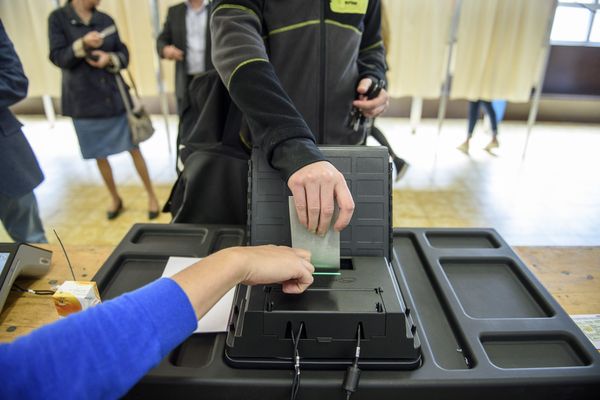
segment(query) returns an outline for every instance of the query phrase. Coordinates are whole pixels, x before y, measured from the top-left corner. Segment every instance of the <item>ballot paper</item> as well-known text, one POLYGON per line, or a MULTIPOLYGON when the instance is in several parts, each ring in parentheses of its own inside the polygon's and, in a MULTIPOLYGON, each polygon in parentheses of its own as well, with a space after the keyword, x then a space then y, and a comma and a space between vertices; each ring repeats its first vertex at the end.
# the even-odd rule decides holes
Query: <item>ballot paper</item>
POLYGON ((324 237, 319 236, 314 233, 310 233, 299 221, 293 197, 289 196, 289 209, 292 247, 305 249, 311 251, 311 262, 315 267, 315 274, 340 274, 340 233, 334 230, 333 227, 339 213, 337 205, 329 229, 324 237))
MULTIPOLYGON (((226 332, 229 318, 234 298, 235 288, 233 288, 223 296, 198 322, 198 326, 194 333, 226 332)), ((180 271, 202 259, 200 258, 178 257, 170 257, 161 277, 170 277, 180 271)))
POLYGON ((107 27, 100 32, 100 35, 103 39, 115 33, 116 33, 117 29, 115 25, 111 25, 107 27))
POLYGON ((588 338, 592 342, 596 349, 600 350, 600 314, 584 314, 580 315, 570 315, 573 320, 588 338))

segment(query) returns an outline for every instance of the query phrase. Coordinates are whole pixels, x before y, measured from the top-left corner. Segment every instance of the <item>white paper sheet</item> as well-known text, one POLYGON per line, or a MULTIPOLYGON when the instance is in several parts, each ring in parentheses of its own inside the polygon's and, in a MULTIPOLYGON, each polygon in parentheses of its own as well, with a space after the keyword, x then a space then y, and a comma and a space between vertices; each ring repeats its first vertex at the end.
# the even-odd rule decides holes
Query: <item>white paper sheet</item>
POLYGON ((294 201, 292 195, 289 198, 289 209, 292 247, 305 249, 311 251, 311 261, 316 268, 324 271, 339 272, 340 268, 340 232, 335 231, 333 227, 334 223, 337 219, 339 212, 337 205, 330 226, 324 237, 321 237, 308 231, 304 226, 300 224, 297 214, 294 201))
POLYGON ((570 315, 573 320, 594 345, 596 349, 600 350, 600 314, 585 314, 581 315, 570 315))
MULTIPOLYGON (((194 333, 222 332, 226 332, 229 317, 233 303, 234 298, 235 288, 233 288, 225 294, 206 315, 198 321, 198 326, 194 333)), ((176 257, 170 257, 161 277, 170 277, 180 271, 202 259, 200 258, 176 257)))

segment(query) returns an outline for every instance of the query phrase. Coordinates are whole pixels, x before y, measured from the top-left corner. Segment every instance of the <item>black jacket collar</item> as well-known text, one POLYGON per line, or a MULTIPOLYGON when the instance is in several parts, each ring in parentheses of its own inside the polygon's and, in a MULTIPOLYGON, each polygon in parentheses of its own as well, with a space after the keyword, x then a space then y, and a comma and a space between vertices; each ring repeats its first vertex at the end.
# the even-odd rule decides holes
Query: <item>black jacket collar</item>
MULTIPOLYGON (((63 7, 63 11, 67 17, 70 25, 79 26, 86 25, 79 16, 74 9, 70 3, 68 3, 63 7)), ((94 8, 92 12, 92 16, 88 25, 89 26, 93 26, 97 25, 99 16, 99 12, 94 8)))

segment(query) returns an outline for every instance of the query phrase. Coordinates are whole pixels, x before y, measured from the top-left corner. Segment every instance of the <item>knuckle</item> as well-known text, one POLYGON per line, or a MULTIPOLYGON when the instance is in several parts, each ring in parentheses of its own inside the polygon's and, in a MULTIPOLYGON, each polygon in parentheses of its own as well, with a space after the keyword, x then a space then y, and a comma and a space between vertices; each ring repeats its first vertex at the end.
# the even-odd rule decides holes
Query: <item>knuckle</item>
POLYGON ((355 208, 355 206, 354 202, 352 202, 348 204, 341 207, 343 211, 349 212, 353 212, 355 208))
POLYGON ((321 210, 321 213, 323 216, 330 217, 332 216, 334 212, 334 208, 332 207, 326 207, 321 210))
POLYGON ((288 185, 291 190, 298 190, 302 188, 303 187, 302 182, 302 180, 298 178, 293 177, 288 181, 288 185))

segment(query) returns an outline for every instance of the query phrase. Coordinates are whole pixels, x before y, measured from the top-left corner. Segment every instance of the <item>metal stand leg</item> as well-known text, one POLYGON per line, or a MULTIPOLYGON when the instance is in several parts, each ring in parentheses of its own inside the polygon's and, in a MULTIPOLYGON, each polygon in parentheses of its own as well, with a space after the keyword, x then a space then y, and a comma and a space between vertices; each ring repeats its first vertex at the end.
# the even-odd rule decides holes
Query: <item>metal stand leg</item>
POLYGON ((543 66, 540 71, 540 74, 534 88, 534 92, 527 123, 527 131, 522 156, 522 160, 525 159, 532 130, 535 123, 539 106, 540 98, 550 53, 550 36, 557 4, 557 0, 554 0, 550 18, 549 19, 543 45, 544 49, 544 57, 543 66))
POLYGON ((420 123, 422 115, 422 111, 423 99, 420 97, 413 97, 411 102, 410 121, 411 133, 414 134, 416 133, 416 130, 420 123))
POLYGON ((448 41, 449 50, 448 51, 448 56, 446 62, 446 77, 442 86, 438 111, 438 138, 440 133, 445 116, 446 109, 449 92, 450 78, 450 71, 452 56, 456 41, 456 37, 460 16, 461 4, 461 0, 457 0, 455 4, 454 12, 450 29, 448 41))
POLYGON ((49 95, 43 95, 42 98, 43 106, 46 117, 50 125, 50 128, 54 128, 56 120, 56 116, 51 96, 49 95))
MULTIPOLYGON (((169 114, 168 102, 164 86, 162 68, 159 55, 154 52, 154 61, 156 76, 157 86, 159 94, 162 115, 163 117, 167 137, 168 151, 171 157, 173 154, 168 116, 169 114)), ((156 42, 160 29, 158 1, 156 0, 149 0, 149 5, 152 17, 153 37, 156 42)))

